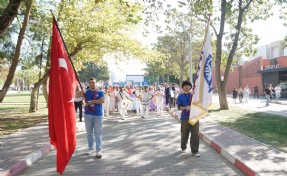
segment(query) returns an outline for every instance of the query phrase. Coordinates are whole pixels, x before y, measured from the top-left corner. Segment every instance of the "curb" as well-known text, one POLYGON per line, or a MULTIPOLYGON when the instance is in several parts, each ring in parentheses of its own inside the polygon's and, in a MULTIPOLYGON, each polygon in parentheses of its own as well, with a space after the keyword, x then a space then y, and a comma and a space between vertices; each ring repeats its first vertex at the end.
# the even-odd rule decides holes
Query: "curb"
POLYGON ((33 164, 33 163, 37 161, 54 149, 54 147, 50 144, 48 144, 42 147, 38 150, 28 155, 24 158, 20 160, 14 164, 12 165, 8 168, 1 172, 1 176, 13 176, 17 175, 33 164))
MULTIPOLYGON (((0 171, 0 176, 15 176, 19 174, 29 167, 34 163, 42 158, 50 152, 54 150, 56 148, 50 144, 46 144, 38 150, 35 151, 25 157, 17 162, 6 169, 2 171, 0 171)), ((82 132, 84 130, 80 127, 82 126, 76 126, 76 133, 82 132)))
MULTIPOLYGON (((220 154, 226 159, 230 162, 237 168, 245 174, 245 175, 250 176, 254 176, 258 175, 253 169, 249 167, 242 161, 237 156, 227 149, 223 148, 222 145, 221 145, 215 141, 210 139, 209 137, 202 132, 200 130, 199 134, 200 138, 204 141, 210 146, 218 153, 220 154)), ((170 111, 172 112, 169 112, 176 120, 180 122, 180 118, 178 114, 177 115, 174 111, 170 111)))

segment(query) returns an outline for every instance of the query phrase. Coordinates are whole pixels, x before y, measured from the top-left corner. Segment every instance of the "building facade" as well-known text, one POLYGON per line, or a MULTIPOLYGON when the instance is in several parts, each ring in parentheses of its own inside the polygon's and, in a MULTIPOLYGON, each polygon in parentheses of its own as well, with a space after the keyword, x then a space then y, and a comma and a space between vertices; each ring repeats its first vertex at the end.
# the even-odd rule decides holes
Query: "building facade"
MULTIPOLYGON (((281 96, 283 98, 287 98, 287 50, 285 49, 283 50, 281 46, 281 42, 277 41, 259 48, 257 53, 264 55, 255 58, 251 58, 251 60, 243 65, 240 65, 232 68, 229 75, 226 87, 226 93, 231 93, 232 89, 239 86, 244 88, 247 84, 251 90, 253 95, 253 88, 257 83, 259 90, 259 95, 264 95, 264 90, 270 83, 274 88, 278 83, 282 89, 281 96)), ((216 83, 214 80, 214 87, 216 83)))

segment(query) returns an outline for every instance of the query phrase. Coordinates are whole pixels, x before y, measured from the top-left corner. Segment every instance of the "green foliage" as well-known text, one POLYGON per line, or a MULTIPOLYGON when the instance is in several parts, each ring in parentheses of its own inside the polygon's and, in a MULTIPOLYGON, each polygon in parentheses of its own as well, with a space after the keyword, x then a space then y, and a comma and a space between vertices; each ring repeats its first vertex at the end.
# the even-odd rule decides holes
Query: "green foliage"
POLYGON ((25 70, 21 70, 16 73, 15 81, 16 80, 24 84, 22 85, 26 87, 34 85, 37 81, 38 79, 39 71, 35 69, 29 69, 25 70))
POLYGON ((95 3, 94 1, 83 0, 85 1, 66 1, 62 3, 63 8, 58 21, 64 38, 67 44, 69 50, 75 62, 75 66, 77 69, 81 69, 83 63, 90 61, 100 61, 105 54, 116 52, 121 52, 128 55, 130 54, 140 58, 146 55, 142 51, 143 49, 139 43, 130 35, 131 30, 135 29, 135 25, 141 20, 140 14, 137 14, 142 7, 136 3, 128 2, 122 3, 118 1, 107 0, 107 1, 95 3))
POLYGON ((0 0, 0 14, 2 14, 2 12, 7 6, 9 2, 9 0, 0 0))
POLYGON ((97 79, 97 81, 101 81, 99 80, 105 81, 109 80, 109 71, 106 63, 97 63, 97 64, 94 62, 84 62, 83 65, 82 69, 79 72, 78 70, 78 75, 81 82, 86 82, 91 78, 93 77, 97 79))

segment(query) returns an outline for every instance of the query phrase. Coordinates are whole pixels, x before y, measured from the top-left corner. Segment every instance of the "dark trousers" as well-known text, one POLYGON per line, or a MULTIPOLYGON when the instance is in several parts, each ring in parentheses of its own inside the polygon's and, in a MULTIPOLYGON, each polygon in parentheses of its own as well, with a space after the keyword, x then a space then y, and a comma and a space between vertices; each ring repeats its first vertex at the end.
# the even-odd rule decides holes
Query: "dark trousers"
POLYGON ((78 108, 79 110, 79 119, 82 120, 83 113, 82 112, 82 101, 78 102, 74 102, 75 109, 76 113, 78 108))
POLYGON ((170 110, 173 106, 174 108, 173 103, 173 99, 170 95, 168 98, 168 99, 170 110))
POLYGON ((193 153, 197 153, 199 148, 199 122, 192 126, 188 121, 189 120, 181 120, 181 149, 183 150, 187 149, 187 144, 189 136, 189 133, 191 133, 190 140, 190 144, 192 154, 193 153))
POLYGON ((255 97, 259 98, 258 93, 258 91, 255 91, 254 94, 254 99, 255 97))

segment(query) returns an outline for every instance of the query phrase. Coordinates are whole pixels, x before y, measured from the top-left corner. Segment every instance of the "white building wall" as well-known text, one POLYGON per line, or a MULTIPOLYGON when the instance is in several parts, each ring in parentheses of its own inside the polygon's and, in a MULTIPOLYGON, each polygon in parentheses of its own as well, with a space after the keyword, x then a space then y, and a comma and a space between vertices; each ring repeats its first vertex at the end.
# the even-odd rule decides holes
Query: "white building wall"
POLYGON ((282 40, 277 40, 279 41, 272 42, 272 43, 260 46, 257 48, 257 52, 254 56, 250 56, 249 59, 250 60, 252 60, 256 58, 261 56, 261 57, 269 59, 273 59, 277 57, 284 56, 282 55, 287 55, 287 48, 283 49, 281 45, 282 40))

